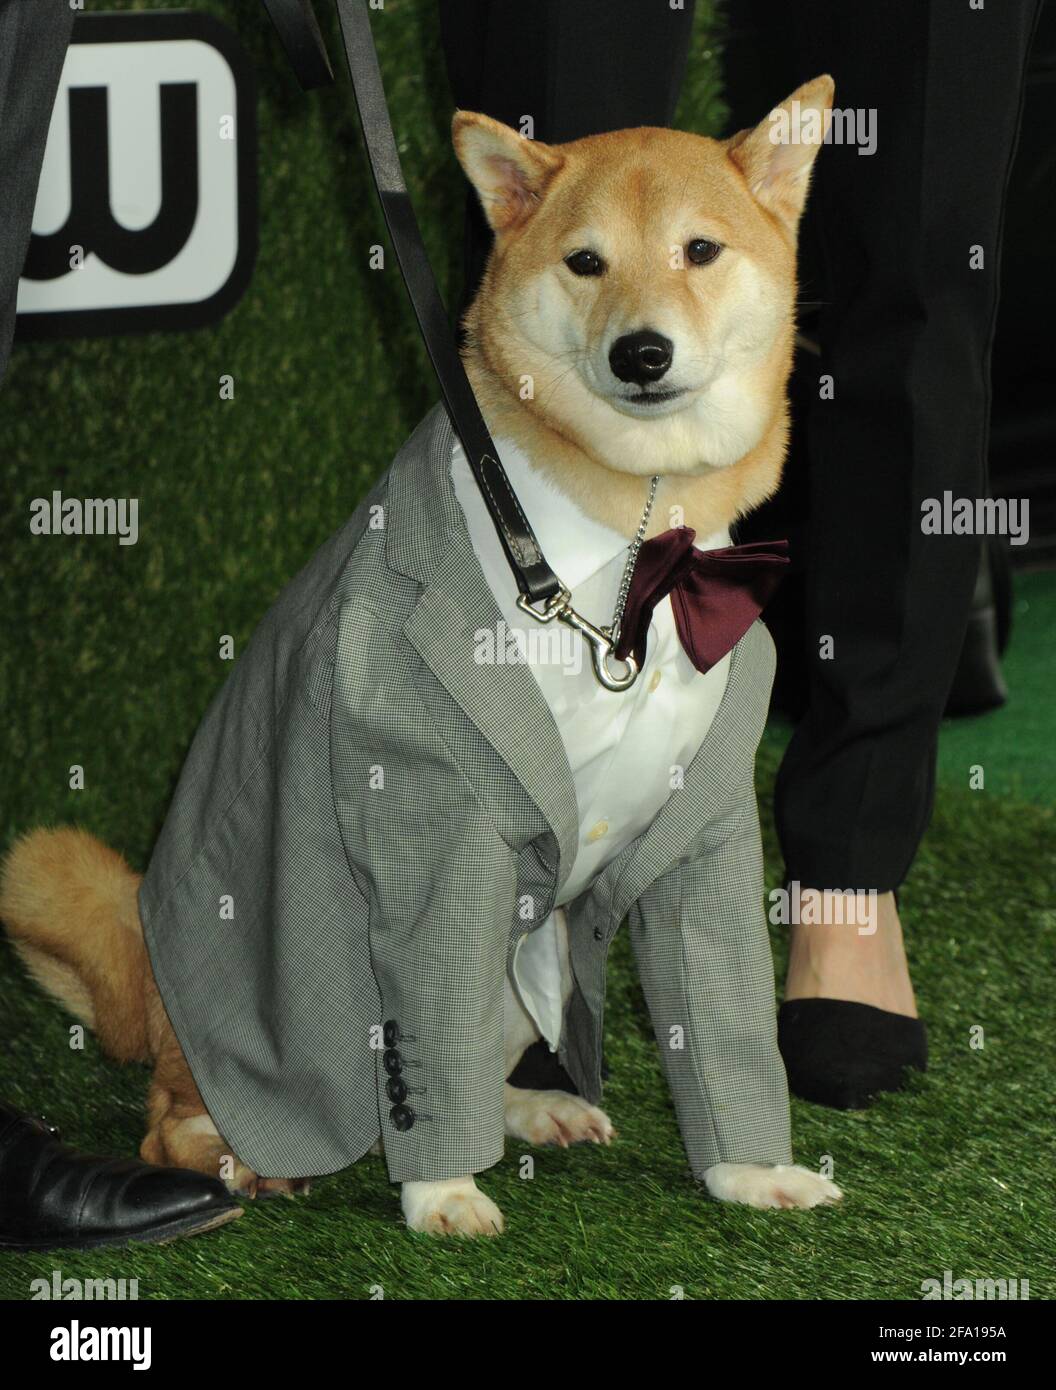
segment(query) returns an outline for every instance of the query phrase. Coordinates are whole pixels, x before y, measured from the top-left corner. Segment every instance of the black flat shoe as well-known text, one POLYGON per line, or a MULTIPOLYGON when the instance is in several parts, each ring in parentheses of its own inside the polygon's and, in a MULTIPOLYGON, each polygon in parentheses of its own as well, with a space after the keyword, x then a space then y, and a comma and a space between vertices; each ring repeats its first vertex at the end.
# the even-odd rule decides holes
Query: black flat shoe
POLYGON ((778 1013, 778 1040, 792 1093, 808 1101, 840 1109, 866 1109, 875 1093, 902 1089, 907 1068, 927 1070, 927 1035, 924 1021, 859 1003, 827 998, 805 998, 782 1003, 778 1013))
POLYGON ((124 1245, 131 1242, 159 1243, 214 1228, 241 1215, 241 1208, 219 1180, 188 1170, 156 1167, 135 1159, 117 1159, 80 1154, 61 1143, 55 1127, 0 1104, 0 1249, 39 1250, 124 1245))

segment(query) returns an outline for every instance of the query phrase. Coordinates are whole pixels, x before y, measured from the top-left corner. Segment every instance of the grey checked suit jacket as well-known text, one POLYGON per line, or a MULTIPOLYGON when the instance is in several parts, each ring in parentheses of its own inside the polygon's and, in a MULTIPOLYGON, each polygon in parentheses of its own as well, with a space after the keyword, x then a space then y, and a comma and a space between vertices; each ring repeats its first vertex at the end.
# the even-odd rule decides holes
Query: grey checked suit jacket
MULTIPOLYGON (((280 595, 212 703, 194 740, 139 896, 151 963, 168 1013, 212 1119, 242 1161, 268 1176, 316 1176, 350 1165, 382 1135, 392 1181, 464 1176, 495 1164, 504 1152, 503 984, 519 934, 544 921, 575 857, 579 820, 571 770, 549 708, 528 666, 476 664, 474 634, 502 616, 476 559, 449 475, 452 429, 440 406, 426 417, 371 494, 280 595), (389 1067, 410 1090, 395 1116, 389 1067), (384 1023, 391 1023, 389 1049, 377 1045, 384 1023)), ((773 676, 773 644, 757 622, 734 649, 725 697, 703 747, 656 819, 567 909, 575 990, 566 1015, 561 1057, 584 1097, 599 1099, 606 954, 619 923, 626 919, 689 1160, 696 1176, 719 1161, 790 1162, 787 1089, 776 1041, 772 964, 763 912, 761 855, 752 770, 773 676)))

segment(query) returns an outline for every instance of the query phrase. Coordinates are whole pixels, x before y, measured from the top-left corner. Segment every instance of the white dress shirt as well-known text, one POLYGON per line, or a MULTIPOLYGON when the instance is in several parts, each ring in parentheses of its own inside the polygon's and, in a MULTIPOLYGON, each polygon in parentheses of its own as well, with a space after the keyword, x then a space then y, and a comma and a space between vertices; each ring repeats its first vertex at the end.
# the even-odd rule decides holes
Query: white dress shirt
MULTIPOLYGON (((452 479, 477 556, 503 616, 506 629, 493 636, 496 660, 527 660, 550 708, 568 756, 578 803, 580 832, 576 858, 555 906, 562 907, 585 891, 606 865, 646 830, 694 758, 722 701, 728 677, 729 654, 704 675, 698 672, 680 646, 669 597, 656 606, 650 624, 645 665, 633 686, 623 693, 609 691, 596 680, 586 639, 561 623, 539 624, 516 607, 518 590, 492 520, 458 441, 452 453, 452 479)), ((509 440, 494 441, 511 483, 549 563, 571 595, 574 609, 599 627, 610 626, 631 539, 588 517, 532 466, 526 454, 509 440)), ((542 926, 521 938, 513 963, 514 981, 521 1001, 555 1052, 563 1019, 556 926, 553 912, 542 926)), ((730 544, 727 531, 699 540, 698 549, 709 550, 730 544)), ((492 659, 492 634, 484 634, 477 650, 480 660, 492 659)), ((642 505, 647 501, 648 479, 642 478, 642 505)))

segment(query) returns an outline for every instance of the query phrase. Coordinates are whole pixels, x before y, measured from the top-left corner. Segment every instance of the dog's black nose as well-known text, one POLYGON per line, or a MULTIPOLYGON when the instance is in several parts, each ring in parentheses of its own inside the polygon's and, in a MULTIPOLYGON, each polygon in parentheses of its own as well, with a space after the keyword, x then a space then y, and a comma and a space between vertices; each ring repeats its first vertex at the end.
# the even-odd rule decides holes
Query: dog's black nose
POLYGON ((670 367, 673 356, 673 342, 660 334, 647 329, 619 337, 610 349, 609 362, 614 375, 621 381, 643 385, 661 378, 670 367))

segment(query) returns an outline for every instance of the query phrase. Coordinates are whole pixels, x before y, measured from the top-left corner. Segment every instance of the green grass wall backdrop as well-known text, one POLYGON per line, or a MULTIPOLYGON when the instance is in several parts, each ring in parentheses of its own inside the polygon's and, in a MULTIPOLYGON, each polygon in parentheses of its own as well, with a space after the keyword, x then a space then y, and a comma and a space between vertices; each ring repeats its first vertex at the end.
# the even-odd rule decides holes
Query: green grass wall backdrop
MULTIPOLYGON (((261 227, 258 265, 245 298, 221 324, 201 332, 48 343, 17 348, 0 407, 2 606, 0 613, 0 830, 4 842, 34 824, 79 821, 144 867, 188 743, 207 703, 231 667, 218 656, 221 636, 231 634, 237 654, 282 586, 350 511, 437 394, 392 255, 384 272, 368 270, 369 247, 386 244, 344 75, 332 91, 300 93, 257 0, 194 4, 237 28, 259 74, 261 227), (29 502, 56 489, 75 497, 138 497, 140 539, 30 537, 29 502), (85 790, 68 790, 70 765, 85 767, 85 790), (220 376, 234 377, 234 400, 220 400, 220 376)), ((914 972, 932 1034, 933 1068, 906 1093, 855 1115, 794 1103, 797 1156, 810 1165, 829 1153, 849 1197, 839 1211, 764 1214, 713 1204, 691 1183, 626 945, 621 938, 613 959, 607 1047, 614 1076, 605 1102, 621 1133, 611 1150, 536 1151, 534 1179, 519 1178, 517 1145, 482 1182, 507 1213, 503 1242, 443 1245, 406 1233, 380 1160, 321 1181, 307 1201, 257 1203, 232 1228, 166 1248, 0 1256, 0 1296, 25 1299, 36 1276, 139 1278, 141 1298, 364 1297, 379 1283, 389 1298, 668 1298, 677 1286, 690 1298, 917 1298, 927 1277, 1029 1278, 1032 1297, 1053 1296, 1052 1060, 1053 857, 1051 697, 1053 582, 1037 575, 1021 591, 1024 619, 1010 658, 1011 705, 994 718, 958 725, 944 744, 938 815, 903 899, 914 972), (986 765, 987 791, 968 791, 968 765, 986 765), (970 1047, 974 1025, 984 1028, 983 1050, 970 1047)), ((7 946, 0 946, 0 1095, 59 1121, 72 1141, 107 1153, 135 1151, 147 1073, 69 1047, 68 1020, 23 979, 7 946)), ((458 297, 464 186, 447 141, 451 107, 432 0, 389 0, 372 18, 407 174, 434 265, 449 303, 458 297)), ((697 31, 678 123, 706 134, 722 127, 719 31, 709 4, 698 3, 697 31)), ((783 733, 775 726, 765 741, 759 773, 771 884, 781 871, 767 809, 783 733)), ((332 6, 316 0, 332 55, 338 52, 332 6)), ((151 8, 110 0, 107 9, 151 8)))

